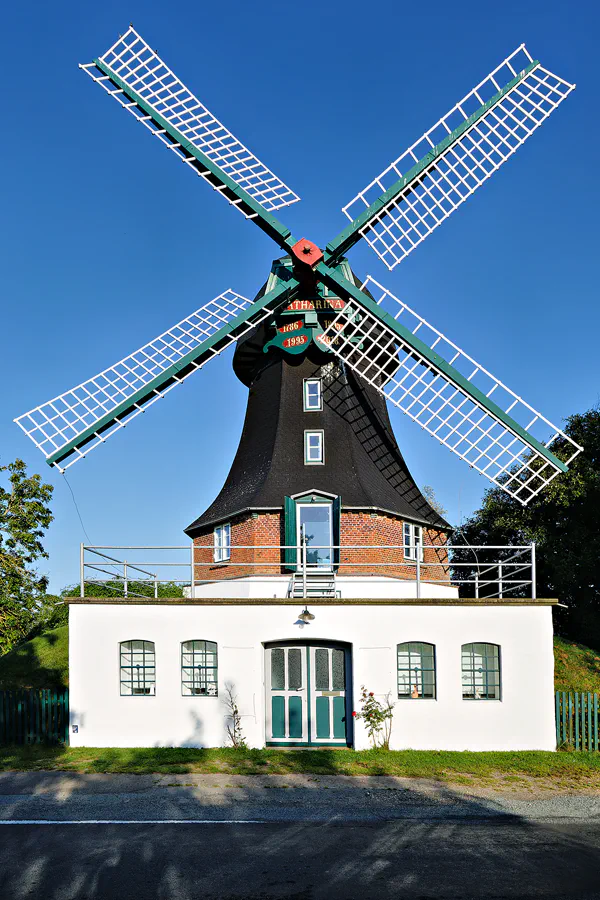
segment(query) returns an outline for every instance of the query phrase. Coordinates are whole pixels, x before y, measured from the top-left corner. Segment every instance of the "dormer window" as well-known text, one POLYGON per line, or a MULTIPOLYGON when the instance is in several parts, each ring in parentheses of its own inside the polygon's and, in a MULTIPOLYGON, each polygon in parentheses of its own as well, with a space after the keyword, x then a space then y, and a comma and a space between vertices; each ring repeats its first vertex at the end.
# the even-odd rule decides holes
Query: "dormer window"
POLYGON ((323 409, 322 398, 322 383, 320 378, 315 378, 311 379, 304 379, 303 386, 303 408, 305 412, 321 411, 323 409))
POLYGON ((324 434, 323 430, 317 430, 313 431, 305 430, 304 435, 304 459, 305 465, 317 465, 324 464, 324 434))

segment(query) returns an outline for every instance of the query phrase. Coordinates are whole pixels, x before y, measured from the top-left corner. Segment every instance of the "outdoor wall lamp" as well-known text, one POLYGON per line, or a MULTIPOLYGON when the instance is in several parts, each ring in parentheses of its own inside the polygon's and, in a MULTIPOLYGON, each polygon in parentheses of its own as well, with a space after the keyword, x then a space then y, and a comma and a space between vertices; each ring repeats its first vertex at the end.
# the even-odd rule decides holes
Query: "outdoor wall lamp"
POLYGON ((314 615, 308 611, 306 605, 302 613, 298 617, 299 620, 305 624, 308 624, 315 619, 314 615))

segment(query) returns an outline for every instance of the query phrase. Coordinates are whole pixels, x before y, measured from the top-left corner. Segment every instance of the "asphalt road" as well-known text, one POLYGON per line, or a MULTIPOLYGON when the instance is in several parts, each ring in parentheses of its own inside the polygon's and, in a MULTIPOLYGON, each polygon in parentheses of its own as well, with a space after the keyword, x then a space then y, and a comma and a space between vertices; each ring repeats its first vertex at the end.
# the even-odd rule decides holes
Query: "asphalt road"
POLYGON ((0 900, 23 898, 107 900, 246 900, 337 900, 401 898, 552 898, 600 898, 600 803, 596 796, 470 793, 430 783, 392 779, 350 779, 295 777, 248 779, 223 776, 77 776, 36 775, 0 776, 0 900))

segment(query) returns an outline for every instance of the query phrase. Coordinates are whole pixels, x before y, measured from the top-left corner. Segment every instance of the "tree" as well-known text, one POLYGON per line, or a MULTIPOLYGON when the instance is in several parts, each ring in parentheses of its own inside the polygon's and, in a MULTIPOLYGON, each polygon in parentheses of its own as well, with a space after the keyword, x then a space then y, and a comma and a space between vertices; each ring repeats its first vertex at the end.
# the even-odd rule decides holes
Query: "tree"
POLYGON ((60 599, 46 595, 47 578, 36 571, 35 562, 48 556, 41 541, 53 518, 49 505, 53 490, 53 486, 43 483, 39 474, 28 476, 25 462, 17 458, 13 463, 0 467, 0 473, 8 473, 8 487, 0 486, 0 653, 4 653, 28 636, 38 621, 42 621, 44 616, 49 614, 60 599))
POLYGON ((445 518, 447 514, 447 510, 443 506, 436 496, 433 487, 429 485, 425 485, 421 488, 421 492, 427 501, 429 505, 440 517, 445 518))
MULTIPOLYGON (((453 544, 524 544, 535 540, 537 547, 537 592, 540 597, 555 597, 568 608, 555 608, 555 621, 559 633, 600 649, 600 407, 595 407, 584 413, 569 416, 564 430, 567 435, 584 447, 584 452, 577 457, 566 474, 559 475, 525 507, 499 488, 489 489, 484 496, 482 506, 453 536, 453 544)), ((466 547, 455 554, 456 561, 473 562, 473 552, 466 547)), ((561 458, 567 447, 563 438, 552 444, 552 451, 561 458)))

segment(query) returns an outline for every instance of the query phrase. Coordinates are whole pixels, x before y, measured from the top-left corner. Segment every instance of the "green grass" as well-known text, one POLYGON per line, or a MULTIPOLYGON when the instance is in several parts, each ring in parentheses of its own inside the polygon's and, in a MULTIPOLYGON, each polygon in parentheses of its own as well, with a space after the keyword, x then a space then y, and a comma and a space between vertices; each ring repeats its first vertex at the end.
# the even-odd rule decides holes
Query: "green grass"
POLYGON ((503 777, 509 781, 520 781, 520 777, 550 779, 570 785, 600 786, 600 754, 579 752, 557 753, 539 751, 515 752, 386 751, 360 751, 324 749, 304 750, 265 749, 261 750, 154 748, 76 748, 33 746, 0 748, 0 770, 54 770, 85 773, 184 774, 216 773, 245 775, 274 774, 286 775, 307 773, 323 775, 392 775, 471 783, 471 775, 484 784, 486 779, 503 777))
POLYGON ((65 625, 47 632, 26 642, 0 658, 0 689, 31 688, 55 689, 68 686, 68 626, 65 625))
POLYGON ((593 650, 581 644, 575 643, 556 636, 554 640, 555 675, 555 689, 562 691, 600 692, 600 653, 593 650))

